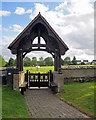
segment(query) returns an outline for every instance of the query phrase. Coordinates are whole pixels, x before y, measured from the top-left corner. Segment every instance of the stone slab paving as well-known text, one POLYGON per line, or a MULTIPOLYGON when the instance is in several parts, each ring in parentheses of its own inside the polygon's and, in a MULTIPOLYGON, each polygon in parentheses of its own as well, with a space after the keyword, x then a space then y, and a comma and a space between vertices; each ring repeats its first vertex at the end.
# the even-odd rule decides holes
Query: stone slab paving
POLYGON ((25 101, 27 105, 28 111, 31 118, 90 118, 73 107, 69 105, 62 101, 53 94, 49 88, 45 89, 28 89, 25 94, 25 101))

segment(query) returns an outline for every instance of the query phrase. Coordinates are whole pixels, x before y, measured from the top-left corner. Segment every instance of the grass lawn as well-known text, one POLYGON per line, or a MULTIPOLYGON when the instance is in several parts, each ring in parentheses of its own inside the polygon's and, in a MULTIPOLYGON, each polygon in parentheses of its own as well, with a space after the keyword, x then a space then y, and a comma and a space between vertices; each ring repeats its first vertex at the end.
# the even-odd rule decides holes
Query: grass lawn
POLYGON ((77 83, 73 82, 75 83, 68 83, 64 84, 64 89, 61 93, 57 94, 58 97, 63 100, 74 106, 80 110, 92 116, 94 116, 94 101, 95 103, 94 98, 94 88, 95 88, 96 91, 96 83, 94 87, 94 84, 94 82, 81 83, 77 83))
POLYGON ((3 86, 2 89, 2 117, 5 118, 29 118, 28 111, 27 113, 26 105, 24 103, 24 98, 21 94, 17 92, 12 90, 12 85, 5 85, 7 86, 3 86))
POLYGON ((36 67, 24 67, 24 69, 25 73, 27 69, 28 70, 32 73, 38 73, 38 72, 42 73, 46 73, 50 71, 50 70, 54 71, 54 66, 43 66, 37 69, 36 67))
POLYGON ((63 65, 62 68, 67 67, 89 67, 96 66, 96 65, 63 65))
MULTIPOLYGON (((46 73, 50 71, 48 70, 52 70, 53 73, 54 69, 54 66, 42 66, 38 69, 35 67, 24 67, 24 69, 25 73, 27 69, 28 70, 32 73, 36 73, 40 72, 41 73, 46 73)), ((85 66, 96 66, 96 65, 66 65, 62 66, 62 68, 67 67, 75 67, 80 66, 78 67, 82 66, 85 67, 83 66, 87 67, 85 66)))

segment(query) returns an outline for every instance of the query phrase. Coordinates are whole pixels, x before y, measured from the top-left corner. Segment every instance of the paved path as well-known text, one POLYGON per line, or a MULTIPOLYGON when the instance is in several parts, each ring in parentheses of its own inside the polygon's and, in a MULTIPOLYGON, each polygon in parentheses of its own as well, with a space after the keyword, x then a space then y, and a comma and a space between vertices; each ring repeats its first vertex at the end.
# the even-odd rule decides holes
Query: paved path
POLYGON ((33 118, 86 118, 88 117, 84 114, 80 112, 76 109, 62 101, 54 95, 52 93, 50 89, 33 89, 35 90, 30 89, 32 90, 27 90, 25 94, 25 99, 29 113, 32 119, 33 118))

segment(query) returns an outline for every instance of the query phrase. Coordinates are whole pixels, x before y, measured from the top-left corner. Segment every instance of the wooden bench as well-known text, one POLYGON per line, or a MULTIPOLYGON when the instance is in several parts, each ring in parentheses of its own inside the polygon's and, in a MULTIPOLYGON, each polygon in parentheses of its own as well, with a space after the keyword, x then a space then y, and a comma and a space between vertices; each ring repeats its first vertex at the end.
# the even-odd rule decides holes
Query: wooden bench
POLYGON ((50 83, 51 89, 53 92, 54 93, 56 93, 56 90, 57 86, 53 81, 50 83))
POLYGON ((24 90, 25 92, 27 87, 28 89, 28 84, 29 83, 25 82, 18 87, 21 88, 21 94, 24 95, 24 90))

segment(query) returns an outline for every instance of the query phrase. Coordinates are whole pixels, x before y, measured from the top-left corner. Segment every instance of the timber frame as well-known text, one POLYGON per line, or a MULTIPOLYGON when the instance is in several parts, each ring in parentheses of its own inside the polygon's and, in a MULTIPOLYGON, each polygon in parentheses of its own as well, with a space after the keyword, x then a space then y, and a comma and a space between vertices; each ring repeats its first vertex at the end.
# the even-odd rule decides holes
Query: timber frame
POLYGON ((65 53, 68 49, 67 45, 63 42, 63 41, 53 29, 45 19, 40 13, 39 11, 39 13, 29 24, 17 37, 9 46, 9 47, 7 48, 11 50, 12 54, 16 54, 17 58, 16 57, 17 61, 17 67, 19 71, 23 71, 23 59, 27 53, 31 52, 32 51, 45 51, 49 53, 53 56, 54 60, 54 69, 55 71, 59 71, 60 73, 61 65, 61 55, 64 55, 65 53), (37 44, 33 44, 33 42, 36 37, 38 37, 38 42, 37 44), (41 37, 43 38, 46 44, 41 44, 41 37))

